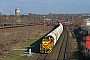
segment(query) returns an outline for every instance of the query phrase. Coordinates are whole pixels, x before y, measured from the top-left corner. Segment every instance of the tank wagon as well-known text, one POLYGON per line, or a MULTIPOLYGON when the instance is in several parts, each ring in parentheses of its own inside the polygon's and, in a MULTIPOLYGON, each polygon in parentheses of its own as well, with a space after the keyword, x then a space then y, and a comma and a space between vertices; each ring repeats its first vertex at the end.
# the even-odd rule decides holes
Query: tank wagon
POLYGON ((42 41, 40 45, 40 52, 43 53, 48 53, 52 52, 53 48, 54 47, 56 43, 63 31, 63 26, 60 22, 57 27, 43 38, 42 41))

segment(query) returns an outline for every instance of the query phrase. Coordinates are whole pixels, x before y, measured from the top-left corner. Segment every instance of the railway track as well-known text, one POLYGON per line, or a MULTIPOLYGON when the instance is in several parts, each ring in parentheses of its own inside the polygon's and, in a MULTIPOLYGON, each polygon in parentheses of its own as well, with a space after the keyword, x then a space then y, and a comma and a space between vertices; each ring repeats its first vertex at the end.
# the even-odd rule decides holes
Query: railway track
POLYGON ((54 47, 52 52, 48 54, 39 54, 41 53, 36 54, 31 57, 30 56, 30 60, 62 60, 66 59, 65 55, 66 57, 66 52, 68 48, 67 49, 68 43, 68 41, 70 36, 68 34, 69 31, 68 28, 66 28, 65 26, 64 31, 62 34, 54 47))
POLYGON ((76 37, 72 28, 69 28, 69 29, 71 33, 73 38, 77 38, 76 37))
POLYGON ((68 27, 70 29, 67 31, 71 33, 67 33, 71 35, 70 37, 69 35, 69 38, 67 48, 69 49, 66 49, 66 53, 65 57, 67 57, 63 60, 83 60, 81 59, 80 58, 78 48, 78 46, 76 38, 74 32, 72 28, 68 27))
POLYGON ((59 56, 58 54, 58 59, 56 60, 64 60, 66 57, 65 58, 67 46, 68 40, 68 35, 69 37, 67 28, 65 28, 65 33, 62 46, 60 49, 59 56))

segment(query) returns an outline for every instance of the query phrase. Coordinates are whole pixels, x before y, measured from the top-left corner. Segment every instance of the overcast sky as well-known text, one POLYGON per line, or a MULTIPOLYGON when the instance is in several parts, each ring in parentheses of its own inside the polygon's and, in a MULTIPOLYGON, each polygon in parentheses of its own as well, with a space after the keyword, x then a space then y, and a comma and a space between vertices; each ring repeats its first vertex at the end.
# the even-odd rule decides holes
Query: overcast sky
POLYGON ((44 14, 47 14, 51 12, 54 13, 62 14, 71 13, 77 13, 78 10, 78 13, 90 13, 90 0, 0 0, 0 12, 3 14, 10 14, 10 10, 11 12, 11 14, 15 14, 15 8, 20 8, 21 12, 20 11, 21 14, 28 13, 44 14))

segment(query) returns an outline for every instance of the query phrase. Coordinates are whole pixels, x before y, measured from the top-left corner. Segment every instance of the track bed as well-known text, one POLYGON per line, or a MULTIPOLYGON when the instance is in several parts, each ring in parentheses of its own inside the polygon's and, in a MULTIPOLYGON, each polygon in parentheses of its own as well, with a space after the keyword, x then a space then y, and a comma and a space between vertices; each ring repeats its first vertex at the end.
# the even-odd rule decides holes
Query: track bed
POLYGON ((61 60, 59 59, 63 60, 65 57, 65 53, 67 45, 68 39, 68 33, 67 35, 68 30, 65 28, 64 27, 64 32, 62 34, 54 47, 52 52, 49 54, 36 54, 31 57, 30 60, 61 60))

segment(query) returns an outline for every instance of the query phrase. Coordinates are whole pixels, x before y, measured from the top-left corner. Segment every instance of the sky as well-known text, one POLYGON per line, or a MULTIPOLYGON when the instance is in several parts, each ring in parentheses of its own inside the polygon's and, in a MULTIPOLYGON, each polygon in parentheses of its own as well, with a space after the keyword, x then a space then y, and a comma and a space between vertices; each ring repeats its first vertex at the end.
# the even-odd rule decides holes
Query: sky
POLYGON ((20 12, 21 14, 28 13, 45 14, 47 14, 51 12, 51 13, 60 14, 71 14, 76 13, 74 14, 79 13, 90 13, 90 0, 0 0, 0 12, 3 14, 15 14, 15 10, 16 8, 20 8, 20 12))

